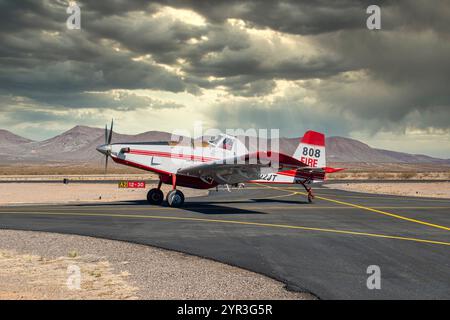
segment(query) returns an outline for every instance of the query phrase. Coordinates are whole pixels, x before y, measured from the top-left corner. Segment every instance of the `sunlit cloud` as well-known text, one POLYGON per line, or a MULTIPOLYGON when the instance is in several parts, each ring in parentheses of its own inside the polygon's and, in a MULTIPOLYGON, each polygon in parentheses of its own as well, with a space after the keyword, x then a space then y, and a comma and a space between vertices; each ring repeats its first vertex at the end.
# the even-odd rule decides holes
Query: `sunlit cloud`
POLYGON ((117 130, 128 133, 156 130, 190 129, 197 120, 222 128, 280 128, 282 136, 300 136, 307 129, 322 130, 328 135, 341 135, 360 139, 376 147, 433 155, 450 158, 450 59, 450 33, 448 19, 450 4, 441 1, 436 4, 393 2, 382 6, 383 29, 376 32, 368 31, 365 25, 365 2, 353 0, 338 6, 321 2, 299 1, 268 2, 263 5, 258 1, 234 2, 218 2, 208 6, 201 2, 119 0, 112 2, 79 0, 83 15, 82 30, 69 32, 63 22, 67 16, 63 2, 51 0, 21 1, 6 7, 0 20, 0 36, 2 40, 0 51, 0 127, 36 139, 46 138, 80 124, 101 127, 114 116, 117 130), (37 130, 44 123, 45 130, 37 130))

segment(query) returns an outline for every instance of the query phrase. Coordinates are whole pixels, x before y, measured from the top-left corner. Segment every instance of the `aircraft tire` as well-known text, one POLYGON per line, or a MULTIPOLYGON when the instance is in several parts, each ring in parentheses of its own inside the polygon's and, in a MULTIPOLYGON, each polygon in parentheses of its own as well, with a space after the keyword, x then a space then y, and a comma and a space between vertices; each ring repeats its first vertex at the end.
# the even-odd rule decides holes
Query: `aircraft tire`
POLYGON ((155 205, 159 205, 163 202, 164 198, 164 194, 163 193, 160 189, 154 188, 150 190, 149 190, 147 194, 147 199, 150 204, 155 205))
POLYGON ((184 195, 181 191, 177 190, 171 190, 167 195, 167 201, 169 206, 172 207, 181 207, 183 204, 185 199, 184 195))

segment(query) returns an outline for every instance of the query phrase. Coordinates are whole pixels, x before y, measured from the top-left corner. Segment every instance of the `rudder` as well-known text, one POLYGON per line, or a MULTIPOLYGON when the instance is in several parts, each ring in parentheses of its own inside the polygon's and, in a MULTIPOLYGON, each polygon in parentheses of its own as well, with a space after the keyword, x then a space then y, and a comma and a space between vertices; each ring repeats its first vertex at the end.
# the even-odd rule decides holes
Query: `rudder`
POLYGON ((308 130, 301 139, 300 143, 295 152, 293 156, 295 158, 306 164, 308 167, 322 168, 326 167, 325 141, 325 134, 314 131, 308 130))

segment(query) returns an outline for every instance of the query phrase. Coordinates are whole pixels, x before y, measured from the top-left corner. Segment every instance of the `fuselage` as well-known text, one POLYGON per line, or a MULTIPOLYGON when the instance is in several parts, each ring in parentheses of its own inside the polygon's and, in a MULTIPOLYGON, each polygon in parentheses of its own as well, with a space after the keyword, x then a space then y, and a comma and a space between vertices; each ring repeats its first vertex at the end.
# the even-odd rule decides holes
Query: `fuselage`
POLYGON ((101 146, 97 150, 103 153, 107 149, 110 157, 117 163, 153 172, 159 175, 161 181, 168 184, 172 183, 172 175, 176 175, 177 185, 191 188, 206 189, 223 184, 234 184, 246 182, 269 183, 289 183, 312 182, 316 180, 323 180, 324 175, 318 173, 313 176, 292 170, 278 172, 271 168, 258 168, 244 174, 227 172, 226 168, 207 175, 190 175, 180 174, 179 170, 201 164, 238 156, 246 153, 248 151, 239 140, 233 140, 231 144, 224 144, 224 140, 220 142, 197 145, 184 145, 167 142, 141 143, 119 143, 101 146))

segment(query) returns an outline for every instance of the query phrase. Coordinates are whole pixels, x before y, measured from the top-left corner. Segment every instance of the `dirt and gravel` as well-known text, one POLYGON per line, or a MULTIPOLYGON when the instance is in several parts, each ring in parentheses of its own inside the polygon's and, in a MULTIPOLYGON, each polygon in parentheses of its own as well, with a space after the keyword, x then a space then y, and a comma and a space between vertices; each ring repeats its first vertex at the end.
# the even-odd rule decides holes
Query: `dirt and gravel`
POLYGON ((0 299, 313 299, 314 297, 305 293, 296 293, 285 290, 282 283, 255 273, 206 259, 151 247, 123 242, 80 236, 27 231, 0 230, 0 299), (79 269, 80 278, 76 277, 79 269))
POLYGON ((426 164, 402 164, 372 163, 330 163, 328 166, 340 168, 345 168, 345 170, 328 175, 327 177, 329 181, 335 181, 339 184, 339 180, 401 180, 407 182, 411 180, 450 180, 450 165, 426 164))
POLYGON ((429 197, 440 198, 446 198, 450 199, 450 182, 423 182, 425 183, 417 182, 398 182, 394 183, 384 182, 378 183, 331 183, 326 185, 327 187, 356 192, 363 192, 379 194, 385 194, 405 196, 429 197))
MULTIPOLYGON (((146 188, 140 189, 133 189, 119 188, 117 183, 78 183, 72 182, 68 184, 58 183, 20 183, 11 182, 7 183, 0 183, 0 205, 33 204, 42 204, 46 203, 50 204, 73 203, 77 203, 81 202, 92 203, 118 201, 124 201, 145 200, 149 189, 156 186, 156 184, 147 184, 146 188)), ((188 197, 206 195, 208 191, 202 190, 198 190, 180 187, 179 189, 188 197)), ((166 194, 172 187, 168 185, 163 185, 162 189, 166 194)))

